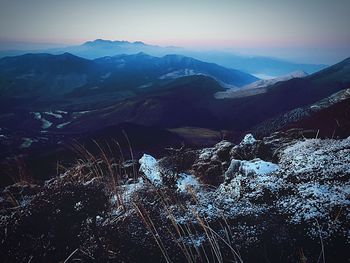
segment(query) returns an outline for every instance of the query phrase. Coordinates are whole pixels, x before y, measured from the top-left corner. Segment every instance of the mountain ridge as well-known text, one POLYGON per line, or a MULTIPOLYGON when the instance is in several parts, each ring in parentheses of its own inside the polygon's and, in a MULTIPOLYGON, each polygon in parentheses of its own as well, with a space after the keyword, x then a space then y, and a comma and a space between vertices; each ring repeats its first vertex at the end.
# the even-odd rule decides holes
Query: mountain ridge
POLYGON ((119 54, 134 54, 140 52, 144 52, 154 56, 163 56, 167 54, 173 53, 192 57, 205 62, 215 63, 228 68, 232 68, 253 74, 262 74, 276 76, 288 74, 290 72, 298 70, 303 70, 310 74, 326 67, 328 65, 318 64, 310 64, 290 62, 284 59, 258 56, 250 56, 238 55, 234 53, 226 51, 196 51, 180 47, 169 46, 163 47, 149 44, 139 41, 131 42, 123 40, 121 41, 116 40, 114 41, 110 40, 96 39, 98 40, 88 41, 80 45, 69 46, 65 47, 42 50, 20 51, 16 50, 8 51, 0 51, 0 57, 3 57, 7 55, 17 55, 30 52, 40 53, 41 52, 56 54, 67 52, 86 58, 91 59, 107 56, 111 56, 119 54))

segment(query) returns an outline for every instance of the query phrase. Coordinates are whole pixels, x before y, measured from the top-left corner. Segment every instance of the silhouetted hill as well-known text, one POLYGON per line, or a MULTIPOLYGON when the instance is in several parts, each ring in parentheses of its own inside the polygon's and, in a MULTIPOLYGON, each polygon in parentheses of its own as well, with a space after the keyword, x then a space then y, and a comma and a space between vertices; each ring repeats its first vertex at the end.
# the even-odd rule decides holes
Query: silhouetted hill
POLYGON ((94 60, 88 60, 66 53, 61 55, 39 54, 28 54, 21 56, 4 58, 0 60, 0 96, 5 100, 11 102, 6 104, 8 108, 25 108, 35 110, 35 107, 66 108, 99 108, 101 104, 106 105, 122 99, 136 96, 140 93, 148 92, 150 87, 154 87, 180 77, 194 75, 207 75, 214 78, 225 86, 241 86, 258 80, 251 75, 235 70, 222 67, 215 64, 202 62, 188 57, 170 55, 159 58, 150 56, 144 53, 140 53, 132 55, 122 55, 111 57, 105 57, 94 60))

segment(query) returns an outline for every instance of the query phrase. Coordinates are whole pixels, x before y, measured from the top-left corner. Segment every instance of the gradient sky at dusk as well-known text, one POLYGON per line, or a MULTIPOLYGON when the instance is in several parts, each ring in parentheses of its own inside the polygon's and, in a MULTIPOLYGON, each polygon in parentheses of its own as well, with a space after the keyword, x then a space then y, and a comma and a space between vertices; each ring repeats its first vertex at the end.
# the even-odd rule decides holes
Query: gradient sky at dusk
POLYGON ((98 1, 84 0, 0 0, 0 36, 1 48, 12 49, 15 43, 36 43, 76 44, 98 38, 117 40, 141 41, 152 44, 181 46, 194 48, 217 49, 231 49, 238 52, 273 56, 319 63, 333 63, 350 55, 350 0, 335 0, 331 1, 319 0, 247 0, 243 1, 231 0, 215 0, 170 1, 162 0, 136 1, 102 0, 98 1))

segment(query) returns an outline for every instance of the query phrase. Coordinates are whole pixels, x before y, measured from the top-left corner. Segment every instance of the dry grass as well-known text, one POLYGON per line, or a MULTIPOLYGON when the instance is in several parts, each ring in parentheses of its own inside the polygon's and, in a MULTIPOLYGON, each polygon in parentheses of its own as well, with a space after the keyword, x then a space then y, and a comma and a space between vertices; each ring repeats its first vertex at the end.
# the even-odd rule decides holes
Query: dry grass
MULTIPOLYGON (((227 262, 227 256, 223 256, 223 251, 230 251, 230 262, 238 262, 242 263, 243 261, 239 254, 234 247, 232 235, 230 228, 225 217, 222 215, 222 222, 219 229, 213 229, 208 221, 200 216, 196 211, 190 210, 196 221, 191 221, 179 223, 171 209, 172 205, 177 207, 183 211, 190 211, 185 203, 180 201, 175 194, 162 188, 157 187, 148 180, 144 178, 152 189, 156 194, 161 205, 162 209, 169 221, 167 227, 167 231, 173 243, 177 245, 186 261, 190 263, 199 262, 227 262), (200 234, 204 234, 206 241, 196 244, 194 238, 200 234), (172 201, 176 200, 175 203, 168 201, 172 201)), ((139 216, 146 227, 153 237, 167 262, 172 262, 163 241, 162 237, 157 230, 155 226, 156 224, 155 219, 151 218, 151 211, 148 211, 144 204, 134 202, 133 204, 139 216)), ((188 189, 194 202, 196 202, 197 198, 193 190, 188 189)))
MULTIPOLYGON (((159 230, 157 222, 151 215, 151 211, 147 210, 148 204, 142 203, 136 198, 131 201, 132 205, 145 227, 151 234, 166 262, 172 262, 170 254, 168 250, 170 247, 165 245, 164 240, 170 237, 174 245, 178 247, 186 261, 190 263, 199 262, 222 262, 227 261, 223 254, 223 250, 230 250, 232 262, 243 262, 240 256, 236 251, 232 242, 232 236, 226 220, 223 216, 222 220, 221 229, 215 231, 205 218, 201 218, 199 214, 193 211, 193 216, 196 220, 196 222, 179 223, 171 210, 171 205, 175 205, 184 211, 188 210, 185 204, 177 200, 174 189, 168 189, 156 187, 150 180, 138 173, 134 165, 132 167, 132 177, 135 181, 141 176, 146 183, 155 193, 168 219, 166 228, 168 236, 164 237, 159 230), (206 242, 201 242, 197 246, 194 237, 200 234, 204 234, 206 242)), ((73 149, 81 156, 77 161, 76 169, 74 173, 79 177, 84 176, 95 177, 102 178, 107 182, 108 188, 112 195, 116 197, 116 203, 117 207, 122 207, 125 211, 126 205, 123 199, 122 186, 125 173, 121 167, 125 160, 122 150, 118 142, 114 142, 113 145, 107 143, 103 145, 94 140, 94 143, 98 150, 98 155, 94 154, 88 150, 82 145, 75 143, 73 149), (114 147, 119 153, 118 161, 112 160, 116 153, 112 150, 114 147)), ((124 134, 128 143, 131 159, 135 160, 130 142, 126 134, 124 134)), ((190 191, 192 199, 196 202, 197 198, 194 191, 190 191)))
MULTIPOLYGON (((104 181, 110 194, 115 200, 115 205, 119 208, 125 209, 125 206, 122 193, 122 186, 129 176, 124 166, 125 162, 125 157, 119 142, 115 141, 102 143, 93 139, 93 143, 96 148, 94 152, 88 149, 83 145, 75 141, 69 146, 78 156, 76 163, 73 167, 70 172, 77 180, 81 180, 81 178, 87 179, 98 178, 104 181)), ((132 163, 132 177, 134 181, 138 177, 136 169, 134 166, 134 154, 129 140, 126 133, 124 133, 126 139, 129 146, 130 155, 132 163)), ((59 167, 62 171, 65 168, 61 166, 59 167)))

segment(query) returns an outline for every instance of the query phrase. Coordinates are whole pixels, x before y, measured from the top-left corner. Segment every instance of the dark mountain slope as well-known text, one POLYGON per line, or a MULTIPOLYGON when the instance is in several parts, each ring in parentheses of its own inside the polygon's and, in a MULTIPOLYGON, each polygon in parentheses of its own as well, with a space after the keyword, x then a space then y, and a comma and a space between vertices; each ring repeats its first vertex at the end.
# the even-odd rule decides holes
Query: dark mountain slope
POLYGON ((74 109, 78 108, 85 109, 94 109, 111 104, 119 100, 132 97, 149 92, 149 87, 156 87, 179 77, 191 75, 209 75, 224 85, 239 86, 253 82, 257 79, 251 75, 235 70, 222 67, 215 64, 202 62, 191 58, 175 55, 170 55, 159 58, 140 53, 133 55, 123 55, 112 57, 106 57, 94 60, 88 60, 66 53, 61 55, 39 54, 29 54, 21 56, 4 58, 0 60, 0 96, 2 101, 7 102, 7 108, 24 108, 34 110, 39 107, 48 109, 57 108, 74 109))
POLYGON ((350 136, 350 99, 345 99, 347 100, 342 101, 320 111, 310 116, 283 127, 283 131, 292 128, 300 128, 318 130, 320 137, 324 137, 333 138, 337 137, 344 138, 350 136))
POLYGON ((350 135, 350 89, 346 89, 338 92, 329 97, 310 105, 294 109, 278 116, 278 117, 265 121, 253 129, 254 134, 261 136, 271 133, 278 130, 285 130, 293 128, 300 128, 318 130, 319 135, 323 137, 346 137, 350 135))
POLYGON ((231 99, 216 100, 213 94, 224 89, 216 82, 204 76, 194 76, 180 79, 164 85, 145 96, 120 102, 112 107, 106 108, 88 116, 86 120, 82 119, 74 127, 82 127, 89 126, 93 123, 115 123, 129 121, 140 124, 170 128, 185 126, 193 126, 216 129, 230 129, 238 131, 244 131, 264 121, 299 107, 303 107, 316 102, 321 99, 325 98, 338 91, 349 87, 348 74, 349 69, 348 65, 350 61, 346 60, 317 74, 304 79, 295 79, 278 83, 267 89, 267 92, 253 96, 231 99))
POLYGON ((29 98, 44 97, 47 99, 52 99, 56 96, 70 92, 75 88, 85 84, 98 73, 97 65, 94 62, 66 53, 61 55, 39 54, 28 54, 16 57, 7 57, 0 60, 0 96, 14 98, 29 98))
POLYGON ((216 118, 209 109, 210 103, 220 104, 213 97, 213 93, 224 90, 216 81, 208 77, 202 76, 192 76, 177 79, 172 82, 160 87, 144 96, 119 102, 114 105, 91 113, 75 121, 69 128, 74 130, 89 129, 95 129, 104 125, 111 125, 117 123, 130 122, 150 126, 167 127, 178 127, 184 125, 204 127, 210 123, 214 126, 219 126, 216 118))

